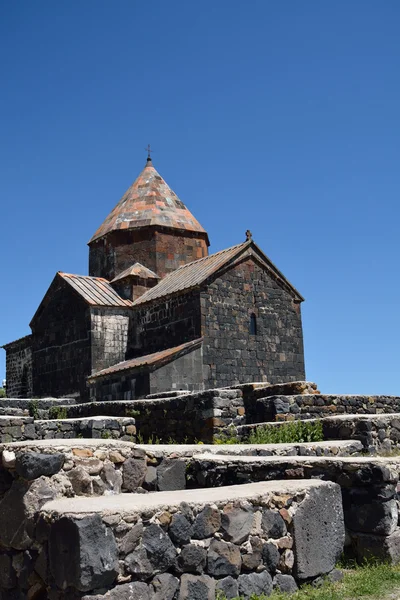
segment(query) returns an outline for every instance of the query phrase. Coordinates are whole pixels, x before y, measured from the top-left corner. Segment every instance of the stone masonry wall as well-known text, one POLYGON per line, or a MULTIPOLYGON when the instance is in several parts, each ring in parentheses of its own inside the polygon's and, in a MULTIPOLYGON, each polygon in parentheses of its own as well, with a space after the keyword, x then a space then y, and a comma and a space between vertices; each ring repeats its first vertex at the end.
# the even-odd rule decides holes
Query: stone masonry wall
POLYGON ((125 360, 126 356, 128 337, 130 310, 106 308, 91 308, 91 334, 92 346, 91 350, 92 356, 92 373, 96 372, 100 370, 125 360))
MULTIPOLYGON (((399 505, 397 491, 400 467, 400 460, 396 458, 347 457, 323 459, 311 456, 274 457, 212 456, 205 454, 194 456, 186 472, 187 486, 212 488, 258 481, 297 479, 321 479, 338 483, 342 490, 344 516, 349 541, 359 561, 376 558, 397 563, 400 559, 400 549, 399 505)), ((330 518, 329 509, 325 518, 330 518)))
POLYGON ((193 442, 197 441, 210 442, 229 433, 232 426, 244 424, 244 413, 242 393, 240 390, 223 390, 217 389, 185 394, 175 397, 117 402, 93 402, 64 407, 68 418, 85 417, 103 414, 121 416, 129 415, 134 413, 138 432, 143 440, 147 442, 150 438, 166 442, 171 439, 177 442, 193 442))
POLYGON ((91 243, 89 250, 89 275, 103 277, 110 280, 127 268, 138 262, 142 264, 161 277, 183 265, 208 255, 208 250, 204 234, 198 234, 187 231, 183 234, 176 230, 172 232, 157 230, 153 227, 122 231, 120 230, 113 232, 102 238, 91 243))
POLYGON ((201 294, 201 303, 202 325, 204 340, 204 364, 208 372, 205 373, 205 387, 216 387, 256 381, 268 381, 272 383, 305 379, 302 330, 300 304, 293 301, 292 297, 271 278, 268 273, 252 260, 248 259, 216 278, 201 294), (251 315, 255 315, 257 332, 254 336, 250 332, 251 315))
MULTIPOLYGON (((400 397, 394 396, 372 396, 338 395, 314 393, 306 394, 296 395, 282 395, 263 397, 255 397, 253 402, 246 402, 246 419, 247 423, 263 422, 276 420, 317 418, 339 414, 379 414, 400 412, 400 397)), ((262 394, 262 390, 257 389, 254 394, 262 394)))
POLYGON ((192 292, 166 300, 157 301, 145 306, 137 306, 133 314, 129 345, 128 358, 148 354, 182 344, 201 337, 200 301, 198 292, 192 292))
POLYGON ((5 346, 6 354, 6 373, 7 387, 6 392, 8 397, 22 398, 32 396, 32 350, 31 346, 32 340, 32 335, 28 335, 20 339, 10 343, 5 346))
POLYGON ((136 440, 136 434, 135 419, 131 417, 97 417, 78 419, 68 419, 34 420, 33 417, 0 416, 0 442, 5 443, 34 440, 86 438, 117 439, 127 440, 132 442, 136 440))
POLYGON ((91 365, 90 310, 81 297, 74 292, 71 287, 59 278, 57 285, 52 288, 52 295, 44 305, 40 313, 36 315, 32 323, 33 393, 34 397, 46 397, 51 395, 55 397, 72 396, 84 398, 88 397, 88 390, 86 386, 86 378, 91 372, 91 365))
POLYGON ((198 391, 203 389, 203 373, 202 350, 201 346, 160 367, 150 371, 145 370, 140 371, 111 374, 106 377, 100 377, 90 383, 91 397, 96 401, 129 400, 139 399, 151 394, 156 394, 176 390, 198 391))
POLYGON ((299 582, 312 579, 332 571, 343 547, 344 532, 340 490, 334 483, 315 482, 288 482, 279 487, 265 483, 208 492, 208 498, 184 491, 179 499, 171 493, 143 496, 120 497, 119 503, 108 497, 99 498, 92 509, 84 499, 52 501, 42 508, 40 521, 41 543, 49 569, 43 584, 52 588, 52 599, 116 600, 123 597, 159 600, 195 600, 213 600, 219 590, 231 598, 238 596, 248 599, 254 594, 271 594, 273 588, 295 591, 299 582), (323 518, 328 510, 330 519, 323 518))

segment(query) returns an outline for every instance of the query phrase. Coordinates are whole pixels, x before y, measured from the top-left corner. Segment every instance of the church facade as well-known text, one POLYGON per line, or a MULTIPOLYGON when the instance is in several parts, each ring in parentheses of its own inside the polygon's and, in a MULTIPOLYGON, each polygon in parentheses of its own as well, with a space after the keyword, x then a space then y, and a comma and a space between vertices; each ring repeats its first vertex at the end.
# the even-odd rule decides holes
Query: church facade
POLYGON ((78 397, 85 401, 91 397, 100 400, 131 399, 172 390, 199 390, 255 381, 283 382, 305 379, 301 309, 302 297, 251 238, 250 232, 246 232, 246 241, 214 254, 208 254, 208 234, 158 173, 149 157, 144 169, 89 241, 89 276, 81 276, 58 271, 30 323, 31 334, 6 345, 7 395, 11 397, 78 397))

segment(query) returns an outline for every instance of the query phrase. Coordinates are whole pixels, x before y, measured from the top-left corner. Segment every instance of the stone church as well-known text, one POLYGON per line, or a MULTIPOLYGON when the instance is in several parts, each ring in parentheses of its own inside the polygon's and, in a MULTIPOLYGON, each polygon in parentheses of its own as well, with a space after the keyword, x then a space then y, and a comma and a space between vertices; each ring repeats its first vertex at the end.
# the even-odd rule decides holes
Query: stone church
POLYGON ((171 390, 199 390, 255 381, 281 382, 305 379, 302 329, 300 305, 304 299, 256 244, 248 231, 244 242, 213 254, 208 254, 209 240, 205 230, 158 173, 149 156, 144 169, 97 230, 89 242, 89 276, 57 272, 30 323, 31 334, 6 345, 7 395, 11 397, 72 397, 104 399, 131 399, 171 390))

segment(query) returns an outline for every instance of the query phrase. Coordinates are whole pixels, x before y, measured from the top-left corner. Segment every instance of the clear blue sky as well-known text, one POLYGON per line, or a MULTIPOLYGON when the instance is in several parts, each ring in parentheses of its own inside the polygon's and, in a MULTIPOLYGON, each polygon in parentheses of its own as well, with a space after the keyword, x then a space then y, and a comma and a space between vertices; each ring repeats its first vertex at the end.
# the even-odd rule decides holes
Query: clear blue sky
MULTIPOLYGON (((28 324, 57 270, 87 274, 87 241, 143 167, 146 156, 143 148, 151 142, 155 167, 209 232, 212 252, 243 241, 248 227, 259 245, 305 297, 303 312, 307 376, 325 392, 399 394, 399 315, 400 81, 399 0, 278 1, 262 0, 180 0, 141 2, 134 0, 67 0, 4 0, 0 3, 1 105, 0 153, 1 245, 0 345, 29 333, 28 324)), ((1 349, 0 377, 4 376, 4 353, 1 349)))

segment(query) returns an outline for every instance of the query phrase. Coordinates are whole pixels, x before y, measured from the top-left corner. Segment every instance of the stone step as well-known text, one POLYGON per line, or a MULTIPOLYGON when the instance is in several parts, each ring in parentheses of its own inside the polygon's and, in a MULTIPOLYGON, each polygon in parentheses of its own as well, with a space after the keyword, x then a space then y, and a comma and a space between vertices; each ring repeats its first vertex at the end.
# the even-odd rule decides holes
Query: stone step
POLYGON ((79 591, 91 592, 100 587, 111 590, 105 595, 83 596, 88 600, 115 599, 124 597, 191 600, 195 598, 214 600, 217 590, 228 593, 230 597, 272 592, 273 586, 287 585, 293 592, 301 582, 331 572, 343 548, 344 528, 340 489, 335 483, 316 481, 266 482, 208 490, 191 490, 144 495, 130 494, 115 497, 64 499, 48 502, 40 510, 41 520, 48 524, 36 546, 49 546, 49 574, 44 582, 55 596, 66 587, 79 598, 79 591), (277 574, 277 569, 286 575, 277 574))
POLYGON ((249 424, 282 420, 319 418, 341 414, 372 414, 400 412, 400 396, 373 396, 322 394, 314 392, 310 394, 286 395, 282 394, 265 397, 258 397, 251 402, 245 402, 246 423, 249 424))
MULTIPOLYGON (((307 419, 308 424, 319 422, 322 424, 323 436, 326 441, 351 439, 360 441, 363 445, 363 449, 372 454, 378 452, 383 452, 388 453, 400 447, 400 413, 382 413, 378 414, 346 414, 322 417, 318 419, 307 419)), ((236 429, 239 439, 246 439, 252 431, 265 427, 279 428, 285 426, 285 422, 265 423, 256 423, 239 426, 236 429)))

